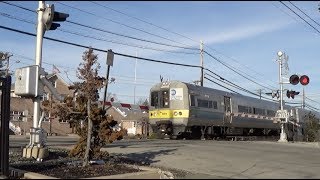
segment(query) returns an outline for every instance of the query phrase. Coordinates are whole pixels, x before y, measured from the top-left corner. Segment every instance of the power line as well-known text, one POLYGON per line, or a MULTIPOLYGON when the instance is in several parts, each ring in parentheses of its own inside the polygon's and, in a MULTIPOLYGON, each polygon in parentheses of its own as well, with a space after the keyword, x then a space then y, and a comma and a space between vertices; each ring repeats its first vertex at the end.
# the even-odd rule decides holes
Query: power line
MULTIPOLYGON (((201 66, 196 65, 192 65, 186 64, 176 63, 165 61, 157 60, 146 58, 139 57, 125 54, 119 53, 114 52, 115 55, 117 55, 125 57, 134 58, 138 59, 152 62, 156 62, 166 64, 176 65, 180 66, 191 67, 201 68, 201 66)), ((61 40, 44 36, 43 38, 45 39, 70 45, 84 48, 88 49, 90 48, 94 50, 107 53, 109 51, 93 47, 83 45, 66 41, 61 40)), ((11 31, 17 32, 23 34, 32 36, 36 37, 36 34, 31 33, 19 30, 4 26, 0 25, 0 28, 5 29, 11 31)))
POLYGON ((205 51, 204 52, 212 58, 219 62, 234 72, 238 74, 248 80, 254 83, 263 87, 267 89, 271 90, 273 90, 269 88, 256 82, 241 74, 233 69, 226 65, 224 65, 226 64, 220 61, 220 60, 209 53, 205 51))
POLYGON ((66 22, 80 26, 92 29, 103 32, 109 33, 115 35, 124 37, 132 39, 141 41, 155 44, 159 45, 163 45, 166 46, 179 48, 183 49, 194 50, 200 50, 195 48, 190 48, 186 47, 178 46, 162 43, 157 42, 144 39, 134 37, 121 34, 112 32, 110 31, 105 30, 86 25, 71 21, 67 20, 66 21, 66 22))
POLYGON ((240 94, 241 96, 241 94, 235 91, 233 91, 233 90, 226 87, 210 79, 206 77, 203 77, 206 79, 220 86, 225 88, 226 89, 230 90, 230 91, 235 93, 236 94, 240 94))
POLYGON ((129 15, 118 10, 116 10, 107 6, 103 5, 100 4, 92 1, 90 1, 90 2, 100 6, 111 10, 116 12, 127 16, 135 19, 145 23, 161 29, 166 31, 180 36, 195 42, 198 42, 188 37, 178 33, 171 31, 167 29, 154 24, 143 20, 139 18, 129 15))
POLYGON ((317 22, 303 11, 298 7, 290 1, 288 2, 291 4, 301 12, 311 20, 319 26, 320 26, 320 24, 317 22))
POLYGON ((14 6, 27 11, 32 12, 37 12, 35 11, 30 9, 17 5, 13 4, 3 1, 0 2, 13 6, 14 6))
MULTIPOLYGON (((124 35, 100 29, 74 22, 70 21, 67 20, 67 22, 81 26, 105 32, 113 34, 137 40, 139 40, 152 43, 174 47, 187 49, 194 50, 199 50, 195 48, 190 48, 178 46, 168 45, 169 44, 160 43, 142 39, 124 35)), ((63 5, 67 6, 71 8, 76 9, 83 12, 88 13, 95 16, 98 16, 94 14, 68 5, 58 2, 59 3, 63 5)), ((193 54, 193 53, 180 52, 157 49, 152 48, 152 49, 153 50, 164 51, 176 53, 193 54)), ((88 38, 93 38, 97 40, 101 40, 101 37, 100 39, 79 34, 80 33, 74 33, 69 31, 68 33, 76 34, 77 35, 84 36, 88 38)), ((132 45, 120 43, 117 44, 120 44, 137 47, 137 45, 132 45)), ((151 49, 151 48, 143 47, 139 46, 139 48, 150 49, 151 49)), ((26 10, 26 8, 18 6, 15 5, 15 6, 26 10)), ((29 11, 34 12, 33 10, 27 9, 29 11)), ((182 35, 184 37, 190 39, 190 38, 187 37, 182 35)), ((217 52, 219 51, 212 49, 217 52)), ((116 42, 112 41, 114 42, 112 43, 118 43, 116 42)), ((245 74, 248 76, 251 76, 247 74, 245 74)), ((231 59, 235 61, 234 59, 230 58, 231 59)), ((192 39, 191 39, 191 40, 196 41, 192 39)), ((213 48, 208 47, 211 49, 213 48)), ((225 55, 227 58, 228 56, 225 55)), ((224 54, 220 53, 221 54, 223 55, 224 54)), ((94 3, 97 4, 99 3, 94 3)), ((109 20, 111 19, 106 19, 109 20)), ((238 63, 240 64, 239 61, 238 63)), ((226 66, 225 63, 224 65, 226 66)), ((99 15, 98 17, 100 17, 99 15)), ((269 87, 268 89, 270 89, 269 87)))
POLYGON ((295 14, 301 19, 305 22, 320 34, 320 31, 308 22, 293 10, 291 8, 281 1, 278 1, 281 3, 285 6, 295 14))
MULTIPOLYGON (((144 39, 135 37, 122 34, 117 33, 110 31, 105 30, 98 28, 93 27, 88 25, 86 25, 72 21, 66 20, 68 23, 84 27, 91 29, 92 29, 103 32, 115 35, 132 39, 141 41, 155 44, 172 47, 185 49, 192 50, 200 50, 196 48, 194 48, 187 47, 172 45, 168 44, 144 39)), ((16 5, 9 3, 5 3, 19 8, 29 11, 35 13, 37 12, 32 10, 21 6, 16 5)), ((66 6, 69 6, 59 2, 57 2, 66 6)), ((90 13, 90 14, 95 15, 91 13, 90 13)), ((80 10, 77 8, 76 8, 76 9, 80 10)), ((75 7, 70 7, 73 8, 75 7)), ((88 13, 90 12, 86 12, 88 13)), ((192 54, 191 52, 190 54, 192 54)))
POLYGON ((166 40, 180 44, 183 44, 176 41, 160 36, 146 31, 142 30, 138 28, 133 27, 119 22, 115 21, 111 19, 106 18, 101 16, 99 16, 95 14, 78 8, 68 5, 65 4, 60 2, 56 2, 58 3, 71 8, 94 16, 97 17, 107 20, 120 25, 136 30, 147 34, 161 38, 166 40))
MULTIPOLYGON (((221 52, 217 51, 217 50, 205 45, 203 46, 207 47, 212 50, 219 54, 220 54, 229 59, 235 62, 249 70, 250 70, 256 74, 262 77, 264 77, 264 75, 250 68, 250 67, 240 63, 240 62, 233 58, 228 56, 221 52)), ((239 70, 239 69, 232 67, 235 69, 236 69, 241 72, 254 79, 259 80, 247 74, 242 71, 239 70)), ((269 84, 269 86, 275 89, 277 88, 269 84)), ((269 80, 268 81, 273 83, 275 83, 269 80)), ((227 64, 226 62, 225 64, 227 64)))
MULTIPOLYGON (((63 32, 79 36, 84 37, 101 41, 114 43, 116 44, 127 45, 125 46, 135 47, 143 49, 148 49, 158 51, 168 52, 171 53, 188 54, 198 54, 196 53, 190 53, 186 52, 172 51, 163 49, 155 48, 144 46, 133 44, 126 43, 110 40, 105 39, 101 38, 98 38, 93 36, 85 35, 81 33, 71 31, 61 28, 57 29, 58 30, 62 32, 63 32)), ((0 15, 8 18, 13 19, 24 22, 35 25, 37 24, 33 22, 25 19, 9 15, 9 14, 4 13, 0 12, 0 15)))
POLYGON ((244 88, 242 88, 242 87, 235 84, 223 78, 221 80, 221 76, 220 79, 218 78, 216 78, 210 75, 211 74, 204 73, 207 75, 211 77, 220 81, 221 82, 222 82, 228 85, 243 91, 248 93, 251 94, 258 96, 259 96, 259 95, 252 92, 244 88))

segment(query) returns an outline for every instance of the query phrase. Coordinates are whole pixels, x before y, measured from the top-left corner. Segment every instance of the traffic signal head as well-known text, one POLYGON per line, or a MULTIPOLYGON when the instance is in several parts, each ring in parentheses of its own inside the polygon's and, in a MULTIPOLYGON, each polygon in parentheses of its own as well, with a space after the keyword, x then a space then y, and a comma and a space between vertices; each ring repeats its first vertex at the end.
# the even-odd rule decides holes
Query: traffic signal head
POLYGON ((57 12, 55 12, 54 7, 54 6, 53 4, 45 8, 45 10, 43 14, 43 21, 46 30, 54 30, 61 26, 57 23, 52 23, 55 22, 59 22, 66 21, 67 17, 69 17, 69 14, 57 12))
POLYGON ((309 82, 309 77, 305 75, 302 75, 300 78, 300 83, 303 85, 307 85, 309 82))
POLYGON ((299 83, 299 76, 294 74, 295 75, 291 75, 289 80, 291 84, 296 85, 299 83))

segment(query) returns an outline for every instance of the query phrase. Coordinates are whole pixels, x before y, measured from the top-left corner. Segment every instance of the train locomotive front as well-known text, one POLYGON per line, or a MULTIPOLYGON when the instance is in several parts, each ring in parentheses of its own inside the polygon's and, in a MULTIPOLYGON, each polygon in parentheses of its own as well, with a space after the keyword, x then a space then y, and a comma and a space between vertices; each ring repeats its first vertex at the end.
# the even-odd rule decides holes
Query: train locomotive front
POLYGON ((151 88, 150 93, 150 104, 151 106, 149 112, 149 116, 150 124, 154 132, 161 136, 167 136, 173 138, 175 138, 181 134, 181 132, 184 132, 186 127, 187 127, 189 115, 189 100, 188 89, 185 83, 177 81, 171 81, 169 82, 162 82, 157 84, 151 88))

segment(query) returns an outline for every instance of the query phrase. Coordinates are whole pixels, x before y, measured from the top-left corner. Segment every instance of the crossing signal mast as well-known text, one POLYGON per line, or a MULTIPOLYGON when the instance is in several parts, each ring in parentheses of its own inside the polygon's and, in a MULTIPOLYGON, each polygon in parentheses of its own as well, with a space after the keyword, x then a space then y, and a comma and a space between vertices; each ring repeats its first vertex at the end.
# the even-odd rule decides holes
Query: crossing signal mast
MULTIPOLYGON (((287 64, 288 58, 283 52, 280 51, 276 54, 278 55, 279 69, 279 74, 280 94, 280 110, 277 111, 275 117, 279 119, 281 124, 281 129, 280 138, 277 142, 287 142, 287 136, 284 130, 284 124, 287 123, 289 116, 290 116, 287 110, 283 108, 283 84, 290 84, 295 85, 299 84, 299 82, 304 86, 308 84, 310 80, 308 76, 306 75, 299 76, 296 74, 291 75, 289 79, 289 82, 283 82, 283 74, 282 70, 284 66, 285 67, 288 68, 287 64)), ((301 92, 297 92, 292 90, 291 91, 287 90, 287 97, 290 98, 290 96, 293 100, 296 94, 297 95, 301 92)))
MULTIPOLYGON (((21 94, 32 98, 34 103, 33 118, 33 125, 30 131, 30 142, 28 146, 23 150, 23 157, 30 158, 32 157, 38 160, 42 160, 44 158, 48 155, 48 151, 45 145, 45 139, 46 137, 43 132, 41 127, 42 117, 40 117, 40 108, 41 98, 43 94, 43 86, 42 82, 44 74, 45 74, 44 70, 41 66, 42 62, 42 51, 43 37, 46 31, 50 30, 54 30, 61 26, 57 23, 54 22, 59 22, 66 21, 66 18, 70 16, 64 13, 56 12, 53 4, 51 5, 45 5, 45 1, 39 1, 39 6, 37 10, 38 16, 37 26, 36 49, 35 66, 22 68, 21 72, 23 72, 27 75, 20 77, 33 77, 35 78, 30 78, 22 82, 21 85, 24 88, 19 88, 22 90, 21 94)), ((16 83, 15 89, 19 89, 16 83)), ((52 90, 49 88, 50 92, 52 90)))

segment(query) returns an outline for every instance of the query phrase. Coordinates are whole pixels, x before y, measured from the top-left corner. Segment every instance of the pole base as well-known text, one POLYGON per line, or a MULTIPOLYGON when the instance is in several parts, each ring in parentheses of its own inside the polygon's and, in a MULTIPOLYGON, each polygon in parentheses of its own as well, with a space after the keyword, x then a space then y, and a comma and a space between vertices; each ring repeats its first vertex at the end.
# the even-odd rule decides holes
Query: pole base
POLYGON ((287 139, 287 137, 285 133, 281 133, 280 136, 280 140, 279 138, 278 142, 288 142, 287 139))
POLYGON ((27 147, 23 149, 23 157, 28 158, 34 158, 41 161, 45 158, 49 156, 49 152, 47 148, 45 147, 38 147, 34 146, 36 147, 27 147))

